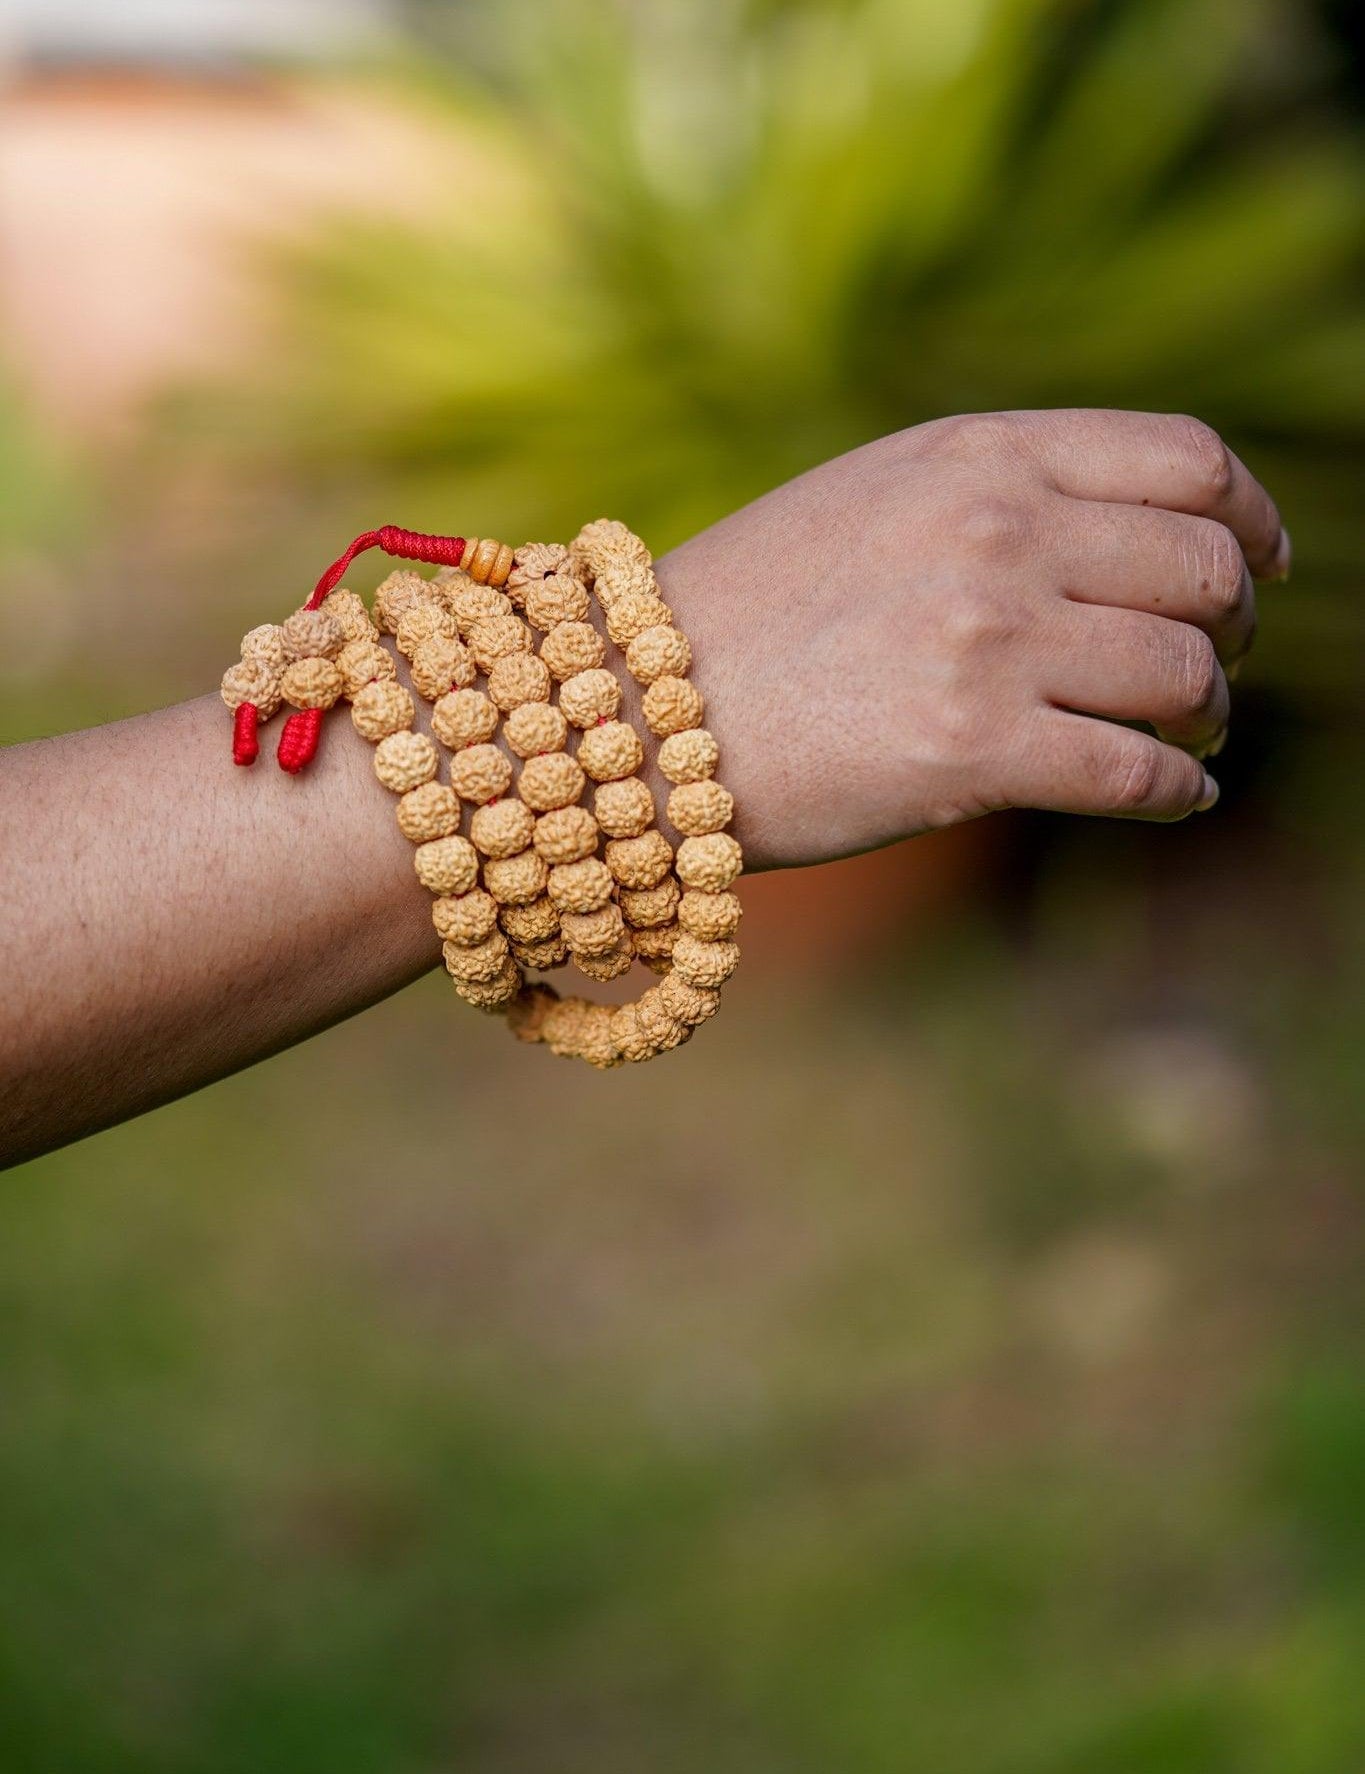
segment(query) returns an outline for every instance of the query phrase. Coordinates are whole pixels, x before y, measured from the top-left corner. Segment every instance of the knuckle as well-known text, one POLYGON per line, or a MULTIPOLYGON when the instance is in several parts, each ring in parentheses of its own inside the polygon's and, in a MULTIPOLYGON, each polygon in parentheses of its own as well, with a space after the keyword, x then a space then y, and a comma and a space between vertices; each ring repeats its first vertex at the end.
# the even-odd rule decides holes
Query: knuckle
POLYGON ((933 427, 941 444, 956 458, 977 463, 1011 445, 1017 428, 1014 415, 1006 412, 979 412, 947 416, 934 422, 933 427))
POLYGON ((957 526, 960 540, 972 553, 992 558, 1011 557, 1027 544, 1032 525, 1028 513, 1020 501, 995 494, 983 493, 969 499, 958 514, 957 526))
POLYGON ((1232 487, 1233 471, 1230 453, 1219 433, 1206 422, 1190 415, 1177 415, 1173 421, 1179 449, 1190 464, 1207 503, 1216 504, 1227 496, 1232 487))
POLYGON ((1209 538, 1201 576, 1201 586, 1205 590, 1210 608, 1214 613, 1225 616, 1235 614, 1245 599, 1247 573, 1241 549, 1231 531, 1218 524, 1209 538))
POLYGON ((944 614, 945 638, 950 658, 973 663, 980 654, 1014 638, 1018 631, 1019 619, 1017 610, 1005 599, 980 590, 973 590, 948 606, 944 614))
POLYGON ((1218 698, 1221 686, 1221 670, 1213 643, 1201 630, 1190 630, 1184 642, 1178 668, 1180 705, 1195 714, 1208 710, 1218 698))
POLYGON ((1111 767, 1105 798, 1107 804, 1117 811, 1134 811, 1147 807, 1155 797, 1161 781, 1161 766, 1160 755, 1153 746, 1142 746, 1122 755, 1111 767))

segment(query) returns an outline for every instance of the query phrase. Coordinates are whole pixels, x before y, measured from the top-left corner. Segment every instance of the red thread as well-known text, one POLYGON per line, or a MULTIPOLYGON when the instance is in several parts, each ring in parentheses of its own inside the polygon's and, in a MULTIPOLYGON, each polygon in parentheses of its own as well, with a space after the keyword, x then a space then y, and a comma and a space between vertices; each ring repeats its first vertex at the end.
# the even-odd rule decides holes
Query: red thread
POLYGON ((254 763, 259 753, 257 734, 258 726, 258 708, 252 703, 247 702, 239 705, 234 713, 233 740, 232 754, 234 765, 248 766, 254 763))
POLYGON ((459 566, 465 550, 465 539, 413 532, 391 524, 357 536, 341 556, 324 572, 304 608, 315 610, 338 584, 357 555, 373 547, 378 547, 397 557, 438 565, 459 566))
POLYGON ((289 716, 281 733, 277 754, 280 768, 291 774, 301 771, 317 752, 324 710, 316 707, 295 711, 289 716))

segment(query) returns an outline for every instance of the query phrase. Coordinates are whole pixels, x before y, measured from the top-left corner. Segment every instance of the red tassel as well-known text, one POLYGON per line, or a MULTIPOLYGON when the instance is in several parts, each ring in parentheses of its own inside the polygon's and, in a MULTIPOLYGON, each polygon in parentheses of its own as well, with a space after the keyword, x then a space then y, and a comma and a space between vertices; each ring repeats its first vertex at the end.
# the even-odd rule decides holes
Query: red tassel
POLYGON ((356 556, 375 546, 394 556, 442 566, 459 566, 464 555, 465 539, 461 537, 448 537, 409 531, 398 526, 386 525, 357 537, 320 578, 305 608, 316 609, 337 585, 356 556))
POLYGON ((322 707, 294 711, 286 720, 281 734, 277 752, 277 759, 281 769, 292 774, 300 772, 313 757, 318 749, 324 713, 322 707))
POLYGON ((257 733, 258 729, 258 709, 253 703, 243 703, 236 708, 234 716, 232 756, 235 765, 248 766, 254 763, 259 753, 257 733))

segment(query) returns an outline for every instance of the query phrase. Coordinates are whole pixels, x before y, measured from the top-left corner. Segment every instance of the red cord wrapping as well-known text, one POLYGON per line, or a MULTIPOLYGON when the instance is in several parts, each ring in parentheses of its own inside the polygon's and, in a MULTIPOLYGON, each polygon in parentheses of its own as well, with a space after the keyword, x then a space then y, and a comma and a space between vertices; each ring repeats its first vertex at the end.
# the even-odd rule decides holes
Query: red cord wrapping
MULTIPOLYGON (((338 584, 357 555, 375 546, 399 558, 443 566, 459 567, 466 548, 466 539, 410 531, 398 526, 386 525, 357 536, 339 558, 324 572, 303 608, 315 610, 338 584)), ((277 755, 281 768, 293 774, 301 770, 315 754, 319 742, 323 710, 307 709, 290 714, 281 734, 277 755)), ((259 753, 257 734, 259 714, 254 704, 241 704, 234 713, 233 760, 238 765, 252 765, 259 753)))

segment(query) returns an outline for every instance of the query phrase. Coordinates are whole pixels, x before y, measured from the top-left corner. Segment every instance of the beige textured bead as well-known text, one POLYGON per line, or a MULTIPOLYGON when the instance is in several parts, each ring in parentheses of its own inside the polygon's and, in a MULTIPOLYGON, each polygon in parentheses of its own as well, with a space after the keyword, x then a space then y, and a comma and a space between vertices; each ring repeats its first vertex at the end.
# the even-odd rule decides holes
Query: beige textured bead
POLYGON ((593 855, 597 847, 599 832, 596 820, 584 806, 567 805, 546 813, 538 820, 533 842, 537 851, 551 865, 575 862, 593 855))
POLYGON ((721 999, 719 989, 692 984, 676 969, 664 977, 657 989, 663 1007, 680 1021, 689 1026, 696 1026, 710 1018, 719 1007, 721 999))
POLYGON ((611 1027, 614 1009, 607 1005, 593 1004, 580 1024, 576 1055, 598 1069, 610 1069, 622 1064, 622 1057, 612 1038, 611 1027))
POLYGON ((677 923, 631 930, 631 944, 636 957, 655 972, 664 973, 671 964, 671 958, 675 944, 681 934, 677 923))
POLYGON ((491 1013, 500 1012, 515 1001, 525 984, 524 975, 514 959, 509 955, 500 972, 487 982, 454 980, 455 991, 465 1000, 480 1010, 491 1013))
POLYGON ((656 581, 651 566, 636 561, 619 557, 609 560, 595 576, 594 590, 603 610, 609 610, 624 597, 633 595, 652 596, 658 595, 656 581))
POLYGON ((263 658, 249 657, 230 667, 221 680, 221 696, 228 708, 234 710, 248 702, 256 707, 261 720, 269 719, 279 707, 282 699, 279 676, 263 658))
POLYGON ((700 691, 684 678, 666 674, 657 678, 647 689, 642 702, 642 711, 652 733, 662 739, 701 724, 704 712, 704 703, 700 691))
POLYGON ((605 646, 601 636, 589 623, 578 621, 562 621, 547 634, 541 645, 540 656, 555 679, 560 682, 602 665, 605 655, 605 646))
POLYGON ((606 612, 606 625, 610 638, 619 647, 626 648, 641 634, 656 626, 670 626, 673 621, 672 613, 661 599, 650 593, 632 593, 617 600, 606 612))
POLYGON ((706 941, 719 941, 733 937, 738 928, 742 914, 742 903, 734 893, 726 891, 712 892, 690 889, 683 893, 679 903, 678 920, 684 931, 706 941))
POLYGON ((535 627, 543 631, 553 630, 559 623, 580 621, 588 614, 591 602, 587 589, 576 576, 566 573, 556 573, 526 585, 524 605, 526 617, 535 627))
POLYGON ((618 780, 599 784, 594 793, 594 810, 601 829, 609 838, 625 838, 641 835, 655 820, 655 809, 653 796, 647 784, 639 777, 629 776, 618 780))
POLYGON ((384 737, 376 747, 374 755, 374 771, 382 785, 396 793, 404 793, 433 778, 439 766, 439 755, 433 741, 425 734, 409 730, 403 730, 384 737))
POLYGON ((474 662, 467 648, 456 638, 437 635, 421 641, 410 658, 413 684, 431 702, 452 690, 472 686, 477 676, 474 662))
POLYGON ((710 892, 718 892, 727 888, 742 870, 742 851, 738 843, 727 833, 713 833, 703 836, 685 838, 678 848, 675 864, 677 875, 684 885, 710 892))
POLYGON ((537 812, 568 808, 580 798, 586 783, 585 775, 577 760, 564 751, 535 755, 523 765, 518 781, 517 791, 522 800, 537 812))
POLYGON ((627 667, 640 684, 650 685, 662 676, 683 677, 693 661, 690 643, 682 632, 673 627, 655 626, 646 629, 629 644, 626 654, 627 667))
POLYGON ((504 905, 500 913, 500 920, 505 933, 514 941, 528 943, 543 941, 560 934, 560 913, 546 894, 523 905, 504 905))
POLYGON ((620 945, 625 934, 625 926, 618 906, 612 901, 593 911, 581 913, 565 912, 561 913, 561 933, 574 952, 588 954, 605 954, 620 945))
POLYGON ((403 569, 390 573, 376 589, 373 606, 374 619, 381 630, 390 634, 396 634, 399 623, 406 612, 415 605, 427 600, 431 594, 426 581, 418 574, 410 570, 403 569))
POLYGON ((590 777, 599 782, 619 779, 634 774, 644 761, 643 745, 639 736, 630 724, 620 721, 608 721, 585 730, 576 753, 579 763, 590 777))
POLYGON ((280 681, 280 689, 285 700, 298 709, 330 708, 342 693, 342 674, 332 660, 320 657, 309 657, 296 660, 287 666, 280 681))
POLYGON ((539 971, 548 971, 561 966, 569 959, 570 949, 562 936, 556 934, 549 937, 528 942, 513 942, 512 953, 519 965, 539 971))
POLYGON ((488 693, 493 702, 503 711, 511 711, 523 705, 546 702, 551 694, 552 683, 550 671, 543 660, 530 653, 513 653, 496 660, 488 670, 488 693))
POLYGON ((634 929, 653 928, 673 922, 677 915, 681 896, 677 880, 670 875, 656 885, 635 889, 623 889, 619 895, 619 901, 625 921, 634 929))
POLYGON ((396 675, 396 664, 390 652, 374 638, 363 638, 349 641, 337 656, 336 663, 342 676, 343 694, 353 700, 365 685, 375 680, 393 679, 396 675))
POLYGON ((663 999, 660 987, 653 987, 641 995, 635 1006, 637 1024, 658 1051, 664 1051, 681 1044, 685 1037, 687 1026, 676 1016, 663 999))
POLYGON ((516 798, 507 798, 479 807, 472 816, 470 827, 471 840, 484 855, 493 858, 506 858, 518 854, 530 845, 535 829, 535 816, 525 804, 516 798))
POLYGON ((548 703, 525 703, 509 713, 503 727, 503 735, 508 745, 520 758, 527 759, 541 754, 563 751, 568 735, 568 722, 561 710, 548 703))
POLYGON ((605 847, 605 861, 613 877, 623 886, 630 889, 643 889, 655 887, 668 875, 673 863, 672 848, 662 833, 655 829, 634 837, 610 840, 605 847))
POLYGON ((461 563, 462 569, 479 584, 491 584, 498 587, 504 585, 515 563, 512 549, 492 538, 474 538, 467 540, 461 563))
POLYGON ((508 941, 500 930, 495 930, 481 941, 468 945, 448 941, 443 944, 443 957, 447 970, 453 978, 463 981, 483 981, 491 979, 499 973, 510 952, 508 941))
POLYGON ((617 562, 634 562, 646 568, 652 567, 652 557, 646 545, 618 520, 598 519, 584 526, 570 546, 569 553, 572 560, 582 561, 593 574, 617 562))
POLYGON ((468 746, 452 754, 449 771, 452 788, 462 798, 481 806, 504 794, 512 780, 513 763, 499 747, 487 742, 468 746))
POLYGON ((288 661, 281 626, 276 624, 262 624, 250 630, 243 638, 240 650, 242 660, 257 660, 276 676, 280 675, 288 661))
POLYGON ((578 673, 560 685, 559 706, 567 718, 575 727, 587 729, 600 719, 613 719, 619 710, 621 702, 621 685, 611 671, 599 668, 578 673))
POLYGON ((397 803, 398 824, 405 835, 416 844, 455 834, 460 822, 460 807, 454 792, 447 786, 434 781, 429 781, 405 793, 397 803))
POLYGON ((534 583, 559 571, 568 562, 568 549, 563 544, 530 542, 519 546, 514 552, 513 566, 505 588, 510 596, 515 597, 518 591, 527 594, 534 583))
POLYGON ((461 584, 452 586, 445 591, 444 602, 456 619, 462 636, 467 638, 471 630, 479 621, 501 617, 510 617, 513 613, 512 603, 506 595, 489 587, 478 585, 464 578, 461 584))
POLYGON ((399 651, 410 659, 418 647, 425 641, 436 638, 458 640, 459 634, 455 619, 442 603, 429 599, 415 604, 405 611, 399 621, 395 637, 399 651))
POLYGON ((670 793, 667 805, 667 817, 675 829, 686 836, 701 836, 722 830, 730 821, 734 812, 733 796, 712 778, 677 786, 670 793))
POLYGON ((539 1043, 545 1017, 552 1006, 559 1001, 559 995, 552 987, 542 984, 532 984, 524 988, 508 1011, 507 1023, 516 1038, 527 1043, 539 1043))
POLYGON ((498 729, 498 711, 483 692, 465 688, 442 695, 434 704, 431 721, 432 731, 441 742, 453 751, 490 742, 498 729))
POLYGON ((420 844, 414 854, 414 866, 419 879, 428 890, 437 894, 452 896, 465 895, 474 887, 479 875, 479 857, 472 844, 459 834, 439 838, 420 844))
POLYGON ((728 941, 708 942, 684 932, 677 938, 672 951, 673 968, 685 981, 696 986, 715 988, 722 984, 733 972, 739 960, 739 950, 736 944, 728 941))
POLYGON ((655 1057, 662 1049, 645 1033, 640 1024, 636 1004, 630 1004, 620 1008, 613 1015, 610 1027, 613 1043, 626 1063, 640 1063, 655 1057))
POLYGON ((409 690, 390 680, 381 680, 367 685, 356 693, 352 700, 351 718, 356 731, 372 742, 378 741, 388 734, 411 727, 415 718, 415 706, 409 690))
POLYGON ((287 659, 300 662, 312 657, 334 659, 345 643, 345 636, 338 621, 320 609, 314 610, 300 609, 291 614, 280 627, 287 659))
POLYGON ((532 649, 532 632, 527 624, 515 615, 484 617, 470 627, 468 637, 469 648, 479 669, 486 673, 496 660, 509 654, 532 649))
POLYGON ((581 998, 563 998, 549 1008, 542 1020, 540 1034, 543 1044, 559 1057, 577 1057, 593 1006, 581 998))
POLYGON ((475 584, 461 568, 448 565, 439 566, 427 582, 430 590, 444 598, 461 587, 468 587, 475 584))
POLYGON ((484 942, 498 926, 499 910, 497 903, 486 891, 476 888, 463 894, 438 897, 432 904, 432 922, 443 941, 468 946, 484 942))
POLYGON ((600 983, 607 983, 628 971, 633 963, 633 953, 628 944, 623 943, 601 955, 572 952, 573 966, 586 977, 600 983))
POLYGON ((593 856, 575 862, 555 865, 549 872, 548 895, 562 913, 589 913, 597 911, 611 900, 614 884, 612 874, 604 862, 593 856))
POLYGON ((549 869, 543 858, 531 847, 509 858, 486 860, 483 870, 484 887, 504 906, 528 905, 546 892, 549 869))
POLYGON ((671 735, 662 741, 658 753, 658 764, 661 774, 674 784, 688 783, 711 777, 718 763, 719 749, 713 736, 705 728, 694 728, 671 735))
POLYGON ((320 609, 338 624, 346 643, 374 639, 377 631, 362 599, 355 592, 345 588, 336 588, 325 598, 320 609))

